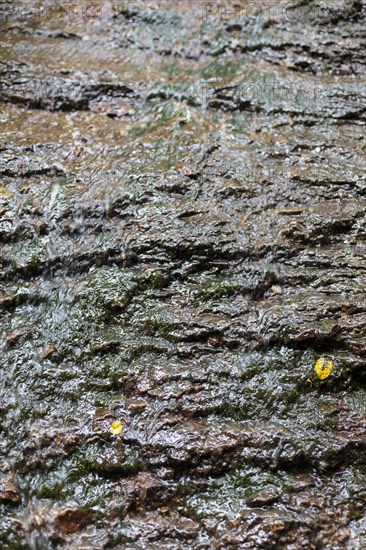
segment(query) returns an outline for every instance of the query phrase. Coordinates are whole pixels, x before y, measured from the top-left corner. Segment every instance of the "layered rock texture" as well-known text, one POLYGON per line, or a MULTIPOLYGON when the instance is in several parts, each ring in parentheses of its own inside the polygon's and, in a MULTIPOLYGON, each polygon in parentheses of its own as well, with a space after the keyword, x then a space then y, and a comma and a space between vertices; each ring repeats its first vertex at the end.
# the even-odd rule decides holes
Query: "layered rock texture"
POLYGON ((366 547, 366 227, 365 127, 366 123, 366 4, 360 0, 283 2, 117 1, 92 2, 2 2, 0 115, 2 124, 0 207, 0 335, 1 339, 0 450, 0 546, 4 549, 270 549, 361 549, 366 547), (333 362, 333 372, 325 381, 318 380, 313 366, 321 356, 333 362), (120 419, 123 429, 119 435, 111 434, 110 424, 120 419))

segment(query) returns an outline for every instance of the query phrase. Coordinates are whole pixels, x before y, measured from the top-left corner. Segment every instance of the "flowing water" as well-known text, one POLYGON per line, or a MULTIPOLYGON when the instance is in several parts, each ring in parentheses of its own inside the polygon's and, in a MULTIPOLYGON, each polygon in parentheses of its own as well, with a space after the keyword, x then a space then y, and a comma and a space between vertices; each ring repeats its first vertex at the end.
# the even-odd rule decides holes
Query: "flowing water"
POLYGON ((4 1, 1 5, 1 71, 0 114, 2 126, 0 204, 0 376, 0 545, 3 550, 92 549, 359 549, 366 548, 366 231, 365 227, 366 5, 362 0, 284 2, 122 1, 57 2, 51 1, 4 1), (329 377, 320 381, 313 367, 322 356, 334 365, 329 377))

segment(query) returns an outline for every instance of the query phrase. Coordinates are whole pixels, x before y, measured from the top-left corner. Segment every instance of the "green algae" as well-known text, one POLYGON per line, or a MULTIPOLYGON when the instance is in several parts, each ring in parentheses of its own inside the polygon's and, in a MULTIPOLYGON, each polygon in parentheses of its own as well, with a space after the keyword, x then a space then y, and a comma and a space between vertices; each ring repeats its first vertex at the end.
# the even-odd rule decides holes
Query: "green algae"
MULTIPOLYGON (((45 24, 32 27, 32 6, 25 21, 3 34, 7 45, 5 77, 17 91, 17 106, 6 88, 2 92, 4 125, 13 161, 4 163, 4 214, 14 222, 2 232, 2 302, 1 408, 3 473, 14 473, 21 495, 20 504, 1 503, 3 548, 52 548, 60 535, 47 511, 77 504, 87 512, 88 526, 56 543, 75 547, 133 545, 161 548, 211 546, 267 548, 285 545, 346 549, 347 528, 361 541, 364 502, 363 379, 364 315, 363 222, 362 85, 363 58, 359 42, 363 21, 354 33, 325 22, 302 33, 279 13, 266 22, 260 7, 238 22, 209 15, 204 23, 201 9, 187 3, 155 10, 135 4, 94 25, 78 19, 65 23, 66 12, 55 22, 48 10, 45 24), (31 109, 17 84, 21 77, 37 87, 41 70, 53 82, 84 82, 79 105, 70 111, 70 86, 55 85, 58 101, 31 109), (329 354, 334 362, 333 374, 323 383, 314 374, 314 361, 329 354), (127 419, 121 438, 112 438, 109 425, 115 418, 127 419), (53 44, 52 61, 41 49, 53 44), (120 97, 122 80, 131 91, 120 97)), ((301 25, 307 30, 311 13, 305 9, 301 25)))

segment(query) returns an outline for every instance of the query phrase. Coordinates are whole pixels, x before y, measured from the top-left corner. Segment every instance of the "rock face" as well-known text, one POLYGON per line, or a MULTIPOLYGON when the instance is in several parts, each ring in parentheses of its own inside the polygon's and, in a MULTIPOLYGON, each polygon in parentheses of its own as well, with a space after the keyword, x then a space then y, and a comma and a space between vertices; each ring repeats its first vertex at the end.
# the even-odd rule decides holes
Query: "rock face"
POLYGON ((183 1, 2 2, 1 116, 4 139, 1 149, 0 223, 1 409, 0 471, 4 478, 0 508, 0 548, 130 548, 361 549, 366 547, 366 373, 366 234, 365 230, 366 12, 364 1, 247 3, 183 1), (332 374, 319 381, 313 366, 320 357, 333 361, 332 374), (111 434, 111 423, 121 420, 121 434, 111 434))
POLYGON ((20 495, 19 490, 16 483, 14 479, 11 476, 4 479, 2 485, 2 491, 1 498, 4 503, 9 503, 18 504, 20 500, 20 495))
POLYGON ((59 511, 55 519, 56 528, 60 531, 67 534, 71 534, 76 532, 80 530, 85 524, 86 516, 86 512, 82 509, 66 508, 59 511))

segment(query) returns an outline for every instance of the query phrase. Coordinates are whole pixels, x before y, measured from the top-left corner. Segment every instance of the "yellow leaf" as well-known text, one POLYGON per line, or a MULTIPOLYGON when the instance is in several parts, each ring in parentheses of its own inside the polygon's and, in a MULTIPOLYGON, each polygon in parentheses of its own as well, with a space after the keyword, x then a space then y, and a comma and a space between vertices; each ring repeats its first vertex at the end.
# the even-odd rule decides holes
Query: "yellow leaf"
POLYGON ((110 427, 110 430, 113 435, 120 435, 122 431, 123 427, 122 422, 119 420, 113 421, 110 427))
POLYGON ((329 377, 333 369, 333 362, 323 357, 320 357, 316 362, 314 367, 317 375, 320 380, 323 380, 329 377))

